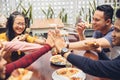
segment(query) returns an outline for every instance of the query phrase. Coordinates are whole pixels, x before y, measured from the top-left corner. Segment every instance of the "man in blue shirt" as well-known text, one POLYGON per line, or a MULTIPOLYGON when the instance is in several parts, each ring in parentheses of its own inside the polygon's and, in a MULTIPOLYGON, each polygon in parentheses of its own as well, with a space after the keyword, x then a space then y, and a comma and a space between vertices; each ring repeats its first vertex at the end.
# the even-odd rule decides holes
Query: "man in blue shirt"
MULTIPOLYGON (((54 37, 55 41, 55 45, 58 50, 62 55, 63 56, 71 63, 80 69, 82 69, 84 72, 89 74, 92 75, 103 78, 109 78, 113 80, 120 80, 120 55, 114 59, 110 60, 104 53, 105 53, 104 50, 100 51, 98 51, 99 56, 101 60, 97 60, 97 61, 89 59, 90 58, 81 57, 83 56, 76 55, 72 52, 65 50, 68 52, 63 52, 63 48, 65 47, 65 42, 61 40, 63 39, 58 35, 57 37, 54 37)), ((119 8, 116 13, 117 19, 114 24, 114 29, 112 33, 112 42, 113 46, 115 46, 120 47, 120 13, 119 15, 120 11, 120 8, 119 8)))
MULTIPOLYGON (((70 47, 68 48, 70 49, 85 50, 90 50, 94 47, 92 47, 88 45, 85 44, 90 42, 94 42, 98 43, 102 48, 108 48, 112 46, 112 39, 111 34, 114 29, 112 23, 113 11, 114 11, 112 7, 109 5, 101 5, 99 6, 98 6, 93 16, 92 24, 94 31, 93 38, 86 39, 81 41, 69 43, 69 46, 68 43, 66 46, 70 47)), ((78 34, 81 35, 82 35, 80 30, 83 30, 83 29, 85 26, 85 25, 78 23, 77 27, 78 29, 78 34), (79 32, 80 31, 80 34, 79 32)), ((108 52, 109 50, 110 49, 105 50, 107 49, 104 50, 108 52)))

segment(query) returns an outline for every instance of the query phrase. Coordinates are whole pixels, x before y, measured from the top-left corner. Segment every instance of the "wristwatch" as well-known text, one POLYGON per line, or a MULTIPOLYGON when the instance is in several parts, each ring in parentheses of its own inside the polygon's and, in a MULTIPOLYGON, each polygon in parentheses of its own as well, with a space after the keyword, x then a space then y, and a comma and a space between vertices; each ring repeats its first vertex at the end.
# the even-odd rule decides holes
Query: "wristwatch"
POLYGON ((63 57, 65 53, 69 52, 69 49, 67 48, 62 48, 61 50, 61 54, 63 57))

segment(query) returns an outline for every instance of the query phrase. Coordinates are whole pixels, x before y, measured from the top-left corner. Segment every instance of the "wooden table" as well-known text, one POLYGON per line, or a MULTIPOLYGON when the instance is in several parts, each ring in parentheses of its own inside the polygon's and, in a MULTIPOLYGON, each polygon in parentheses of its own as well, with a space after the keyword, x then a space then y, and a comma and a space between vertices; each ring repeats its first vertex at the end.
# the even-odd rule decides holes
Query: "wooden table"
MULTIPOLYGON (((53 65, 51 65, 49 60, 51 56, 52 56, 50 51, 41 57, 30 66, 28 67, 30 71, 31 69, 34 73, 33 76, 31 80, 53 80, 52 77, 52 73, 56 70, 62 67, 57 67, 53 65)), ((88 75, 87 74, 86 80, 97 80, 99 79, 94 79, 95 77, 88 75)))

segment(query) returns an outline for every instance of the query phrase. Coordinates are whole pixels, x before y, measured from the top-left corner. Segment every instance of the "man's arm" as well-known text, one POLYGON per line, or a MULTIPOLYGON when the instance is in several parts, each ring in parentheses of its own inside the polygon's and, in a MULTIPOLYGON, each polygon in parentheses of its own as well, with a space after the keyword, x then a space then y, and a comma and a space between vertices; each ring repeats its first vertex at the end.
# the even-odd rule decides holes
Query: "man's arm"
POLYGON ((118 80, 120 79, 119 74, 120 76, 120 67, 119 69, 120 63, 120 55, 117 59, 116 57, 116 60, 97 60, 99 61, 92 60, 88 58, 83 57, 78 55, 76 55, 72 53, 71 55, 71 53, 69 54, 70 53, 64 55, 70 63, 71 63, 80 69, 84 71, 84 72, 89 74, 92 75, 105 78, 109 78, 113 79, 118 80))
POLYGON ((76 42, 73 42, 69 44, 69 49, 73 49, 82 50, 90 50, 94 48, 89 45, 86 45, 86 43, 88 43, 95 42, 99 44, 99 46, 101 46, 103 48, 107 48, 111 47, 111 45, 107 39, 103 38, 96 39, 94 38, 90 38, 88 39, 76 42))

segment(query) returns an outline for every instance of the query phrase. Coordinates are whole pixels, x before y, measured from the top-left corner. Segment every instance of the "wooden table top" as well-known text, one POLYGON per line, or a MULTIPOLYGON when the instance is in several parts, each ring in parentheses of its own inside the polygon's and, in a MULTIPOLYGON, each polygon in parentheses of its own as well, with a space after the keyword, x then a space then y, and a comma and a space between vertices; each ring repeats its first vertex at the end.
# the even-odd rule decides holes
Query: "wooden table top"
MULTIPOLYGON (((29 65, 28 69, 33 71, 34 73, 33 74, 33 78, 32 76, 31 80, 53 80, 52 77, 52 73, 56 70, 62 67, 58 67, 50 64, 50 60, 49 60, 51 56, 52 56, 50 50, 49 52, 42 56, 30 66, 29 65)), ((99 80, 94 78, 97 78, 90 75, 87 74, 86 80, 99 80)))

